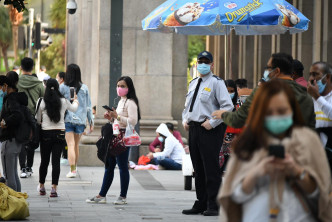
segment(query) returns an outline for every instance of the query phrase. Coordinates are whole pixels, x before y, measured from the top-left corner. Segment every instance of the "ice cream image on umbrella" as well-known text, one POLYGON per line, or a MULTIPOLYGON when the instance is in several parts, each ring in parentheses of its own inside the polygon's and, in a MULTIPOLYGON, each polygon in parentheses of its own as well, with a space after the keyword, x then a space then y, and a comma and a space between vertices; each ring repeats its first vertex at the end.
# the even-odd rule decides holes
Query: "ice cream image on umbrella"
POLYGON ((283 14, 284 16, 283 15, 282 25, 289 27, 292 27, 296 25, 300 22, 300 18, 292 11, 279 4, 276 4, 276 5, 283 14))
POLYGON ((163 24, 166 26, 184 26, 191 22, 192 22, 198 19, 203 11, 204 11, 204 7, 202 7, 201 8, 200 3, 195 2, 197 3, 187 3, 174 12, 169 15, 166 19, 163 24))

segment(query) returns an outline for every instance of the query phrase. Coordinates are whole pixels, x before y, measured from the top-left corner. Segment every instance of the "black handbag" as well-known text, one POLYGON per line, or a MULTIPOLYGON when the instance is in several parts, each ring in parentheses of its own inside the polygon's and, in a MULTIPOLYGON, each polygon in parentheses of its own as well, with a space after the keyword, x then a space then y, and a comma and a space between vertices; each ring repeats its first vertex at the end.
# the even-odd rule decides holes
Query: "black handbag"
MULTIPOLYGON (((41 124, 38 124, 37 120, 36 123, 36 127, 35 125, 33 135, 30 141, 27 145, 27 148, 32 149, 34 150, 38 148, 40 144, 40 140, 41 136, 40 137, 41 131, 41 124)), ((35 118, 36 115, 40 107, 40 106, 42 99, 43 98, 40 98, 37 105, 34 118, 35 118)), ((30 97, 31 100, 32 98, 28 90, 28 93, 30 97)), ((33 103, 35 104, 34 101, 33 103)))
POLYGON ((104 125, 101 130, 101 136, 97 142, 96 144, 97 148, 97 155, 98 159, 105 163, 106 163, 106 160, 108 151, 108 147, 110 142, 113 137, 113 128, 111 124, 109 123, 108 123, 104 125))
POLYGON ((109 155, 114 157, 119 155, 127 150, 128 148, 124 143, 123 138, 125 134, 125 132, 124 130, 120 130, 120 134, 116 136, 114 136, 110 142, 109 147, 108 153, 109 155))

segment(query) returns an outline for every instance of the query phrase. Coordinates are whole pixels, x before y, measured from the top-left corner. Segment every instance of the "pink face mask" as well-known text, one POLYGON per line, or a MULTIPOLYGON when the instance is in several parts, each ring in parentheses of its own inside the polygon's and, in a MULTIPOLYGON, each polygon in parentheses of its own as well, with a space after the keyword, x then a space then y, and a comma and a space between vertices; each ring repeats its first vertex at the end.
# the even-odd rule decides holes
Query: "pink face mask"
POLYGON ((127 95, 128 93, 128 88, 125 88, 117 87, 117 92, 118 96, 122 97, 127 95))

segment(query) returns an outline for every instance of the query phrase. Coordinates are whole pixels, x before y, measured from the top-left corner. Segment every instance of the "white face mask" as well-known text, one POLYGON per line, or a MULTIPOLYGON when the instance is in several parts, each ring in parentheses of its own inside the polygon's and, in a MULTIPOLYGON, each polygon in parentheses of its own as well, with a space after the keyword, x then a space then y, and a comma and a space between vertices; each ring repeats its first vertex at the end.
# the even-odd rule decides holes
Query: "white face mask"
POLYGON ((273 72, 275 69, 274 69, 270 71, 266 70, 264 71, 263 78, 266 82, 270 81, 271 79, 269 76, 269 74, 273 72))

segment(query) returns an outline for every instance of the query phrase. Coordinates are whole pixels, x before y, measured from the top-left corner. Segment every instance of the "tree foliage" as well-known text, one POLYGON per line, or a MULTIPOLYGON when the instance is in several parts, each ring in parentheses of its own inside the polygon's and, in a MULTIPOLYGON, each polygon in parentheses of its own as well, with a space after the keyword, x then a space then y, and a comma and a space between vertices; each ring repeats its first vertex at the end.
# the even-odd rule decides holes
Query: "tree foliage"
POLYGON ((65 58, 64 42, 65 40, 64 35, 54 35, 52 36, 53 40, 53 43, 47 48, 41 52, 41 59, 40 64, 45 66, 47 69, 48 74, 53 78, 55 78, 57 73, 61 71, 64 71, 64 63, 65 65, 64 56, 65 58))
POLYGON ((55 0, 52 5, 51 8, 50 15, 50 19, 52 22, 53 29, 54 28, 60 28, 64 29, 66 26, 66 0, 55 0))
POLYGON ((9 13, 7 8, 3 7, 0 6, 0 46, 2 54, 4 57, 5 64, 7 72, 8 71, 9 71, 7 51, 10 45, 12 38, 12 29, 11 22, 9 18, 9 13))
MULTIPOLYGON (((14 5, 12 6, 18 10, 18 12, 21 12, 25 10, 26 9, 25 6, 25 1, 23 0, 4 0, 4 5, 14 5)), ((0 1, 1 3, 1 0, 0 1)))
MULTIPOLYGON (((41 62, 40 64, 45 66, 49 75, 54 78, 58 72, 65 70, 65 36, 62 34, 58 34, 56 35, 52 35, 53 43, 47 48, 41 52, 41 62)), ((52 23, 53 28, 66 28, 66 0, 54 0, 52 6, 50 14, 50 19, 52 23)))
POLYGON ((193 59, 197 58, 197 55, 201 52, 205 50, 206 46, 206 36, 188 36, 188 66, 190 69, 190 65, 193 60, 193 59))

